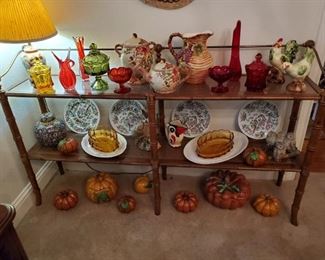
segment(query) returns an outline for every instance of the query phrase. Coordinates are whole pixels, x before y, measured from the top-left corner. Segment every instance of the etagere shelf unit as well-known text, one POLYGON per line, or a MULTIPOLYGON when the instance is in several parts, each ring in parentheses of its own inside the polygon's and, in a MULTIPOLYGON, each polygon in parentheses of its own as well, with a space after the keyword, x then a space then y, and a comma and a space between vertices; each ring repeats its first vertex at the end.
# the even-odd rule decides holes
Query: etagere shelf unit
MULTIPOLYGON (((149 85, 145 85, 133 87, 131 92, 121 95, 113 93, 113 86, 103 93, 94 95, 86 84, 78 78, 75 92, 66 93, 60 85, 57 75, 53 77, 56 92, 52 94, 38 95, 27 80, 6 90, 0 90, 0 96, 2 107, 30 182, 36 197, 36 205, 40 205, 42 201, 41 193, 30 160, 56 161, 60 173, 64 174, 62 162, 78 162, 151 166, 153 174, 154 208, 155 215, 159 215, 161 211, 160 204, 160 171, 162 175, 162 179, 166 179, 168 167, 180 167, 222 169, 265 171, 278 171, 277 185, 281 185, 285 171, 295 172, 299 173, 299 179, 291 209, 291 224, 298 225, 297 216, 307 180, 309 176, 309 167, 324 125, 325 109, 325 92, 309 79, 306 80, 307 90, 301 93, 292 93, 287 91, 285 85, 291 81, 288 77, 284 85, 268 84, 266 89, 261 92, 248 92, 244 86, 245 78, 244 74, 238 82, 228 82, 230 91, 222 94, 213 93, 209 89, 216 84, 209 79, 203 84, 195 87, 185 84, 178 88, 176 92, 169 94, 159 94, 152 91, 149 85), (246 165, 240 155, 228 161, 222 163, 206 165, 195 164, 187 160, 183 154, 183 147, 175 149, 169 146, 165 137, 165 102, 171 100, 213 100, 217 102, 221 100, 272 100, 293 101, 288 131, 294 131, 301 100, 311 100, 319 102, 315 121, 312 128, 310 140, 306 152, 293 159, 288 159, 280 162, 268 161, 266 165, 256 168, 246 165), (38 98, 40 110, 43 113, 47 111, 46 99, 77 98, 110 100, 114 99, 128 99, 145 101, 147 106, 151 143, 151 153, 142 151, 137 148, 133 137, 127 137, 128 144, 126 150, 122 155, 107 159, 93 157, 87 154, 81 149, 77 154, 70 156, 63 156, 54 148, 42 147, 37 143, 27 152, 8 99, 12 97, 29 98, 38 98), (162 148, 158 150, 157 145, 158 141, 162 144, 162 148)), ((272 45, 262 45, 260 46, 241 46, 244 48, 268 47, 272 45)), ((208 48, 228 48, 232 46, 211 46, 208 48)), ((263 145, 261 141, 250 141, 257 145, 263 145)), ((70 133, 80 140, 80 136, 70 133)), ((100 50, 112 50, 112 48, 106 48, 100 50)))

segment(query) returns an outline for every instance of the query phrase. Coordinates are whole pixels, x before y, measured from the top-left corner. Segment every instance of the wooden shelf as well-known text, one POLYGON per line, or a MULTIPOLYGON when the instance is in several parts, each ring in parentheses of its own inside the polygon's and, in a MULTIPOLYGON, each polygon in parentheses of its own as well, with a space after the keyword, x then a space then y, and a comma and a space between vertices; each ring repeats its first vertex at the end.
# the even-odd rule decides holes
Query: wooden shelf
MULTIPOLYGON (((297 156, 296 158, 284 160, 278 163, 274 161, 268 161, 264 166, 258 167, 253 167, 246 164, 243 159, 241 154, 232 159, 222 163, 205 165, 199 164, 194 163, 187 160, 183 154, 183 151, 185 144, 191 140, 189 139, 184 140, 182 147, 178 148, 172 148, 167 142, 166 138, 161 138, 160 142, 162 146, 158 153, 159 161, 161 166, 182 167, 198 168, 221 169, 243 170, 264 171, 278 171, 282 170, 287 171, 300 172, 302 163, 303 155, 297 156)), ((249 146, 256 146, 263 147, 265 140, 261 141, 250 141, 249 146)))
MULTIPOLYGON (((122 154, 116 157, 110 158, 99 158, 91 156, 84 152, 80 146, 78 152, 70 155, 63 155, 54 148, 48 147, 44 147, 37 143, 28 151, 28 156, 30 160, 47 160, 52 161, 73 162, 94 163, 115 164, 138 165, 151 165, 151 157, 150 152, 142 151, 136 147, 134 138, 127 137, 127 146, 126 151, 122 154)), ((83 136, 70 133, 68 134, 80 141, 83 136)))

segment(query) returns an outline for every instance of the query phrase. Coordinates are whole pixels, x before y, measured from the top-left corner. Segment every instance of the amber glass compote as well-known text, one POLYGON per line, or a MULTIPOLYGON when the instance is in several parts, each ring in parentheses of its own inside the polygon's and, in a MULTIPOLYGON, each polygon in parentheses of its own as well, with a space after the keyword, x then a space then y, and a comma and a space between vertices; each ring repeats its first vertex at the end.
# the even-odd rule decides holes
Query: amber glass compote
POLYGON ((129 81, 132 75, 132 70, 131 68, 123 67, 117 67, 119 68, 114 68, 109 71, 108 73, 108 77, 114 82, 119 84, 119 88, 115 89, 114 92, 118 94, 124 94, 130 92, 131 88, 124 85, 125 83, 129 81))
POLYGON ((223 85, 223 83, 229 80, 232 76, 232 72, 229 66, 215 66, 209 69, 209 76, 213 79, 218 82, 218 85, 216 86, 211 88, 211 91, 217 93, 224 93, 228 91, 230 91, 229 90, 228 86, 223 85))

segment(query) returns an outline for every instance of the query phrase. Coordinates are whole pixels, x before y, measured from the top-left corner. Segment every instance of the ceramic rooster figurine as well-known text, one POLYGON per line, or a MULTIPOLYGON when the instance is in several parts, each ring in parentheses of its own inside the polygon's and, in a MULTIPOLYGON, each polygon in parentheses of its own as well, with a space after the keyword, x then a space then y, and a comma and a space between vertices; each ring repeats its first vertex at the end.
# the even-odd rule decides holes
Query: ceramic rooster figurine
POLYGON ((299 61, 295 63, 288 62, 284 62, 282 65, 283 69, 293 78, 295 80, 287 85, 287 90, 293 92, 300 92, 304 91, 306 87, 304 83, 304 79, 309 75, 311 68, 312 63, 315 57, 315 54, 312 48, 306 46, 306 50, 304 55, 302 59, 299 61))
POLYGON ((180 147, 182 143, 183 137, 184 139, 184 134, 187 129, 187 127, 179 120, 170 121, 166 128, 166 135, 170 146, 175 147, 180 147))
POLYGON ((283 62, 288 62, 292 63, 296 56, 296 54, 298 50, 298 45, 296 41, 292 40, 288 41, 284 46, 283 42, 283 38, 279 38, 275 44, 272 47, 269 54, 269 60, 270 62, 273 67, 270 74, 267 79, 269 83, 283 84, 285 80, 283 74, 284 73, 283 66, 283 62))

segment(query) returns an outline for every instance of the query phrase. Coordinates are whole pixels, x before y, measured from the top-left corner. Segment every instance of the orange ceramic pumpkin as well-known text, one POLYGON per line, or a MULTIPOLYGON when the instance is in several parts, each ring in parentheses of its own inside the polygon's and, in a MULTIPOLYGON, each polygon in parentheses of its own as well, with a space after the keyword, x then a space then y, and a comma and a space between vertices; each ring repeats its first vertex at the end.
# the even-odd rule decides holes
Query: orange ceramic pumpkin
POLYGON ((71 190, 64 190, 58 193, 57 193, 54 199, 54 205, 57 209, 62 210, 68 210, 75 207, 77 204, 79 200, 78 198, 78 194, 75 191, 71 190))
POLYGON ((57 148, 59 152, 61 152, 63 154, 70 154, 76 152, 78 150, 79 144, 77 140, 71 137, 67 137, 67 138, 62 139, 58 144, 57 148))
POLYGON ((177 193, 174 200, 174 205, 176 209, 177 210, 184 213, 188 213, 193 211, 197 208, 198 204, 198 199, 196 195, 192 192, 186 191, 181 191, 177 193))
POLYGON ((266 217, 273 216, 274 216, 278 214, 280 210, 280 201, 275 197, 271 195, 267 194, 262 194, 258 195, 253 204, 253 206, 257 212, 266 217))
POLYGON ((258 147, 250 147, 246 149, 243 154, 243 158, 244 158, 246 163, 249 165, 256 167, 261 166, 265 164, 267 159, 267 155, 265 151, 262 149, 258 147))
POLYGON ((100 173, 88 178, 86 182, 86 196, 92 201, 97 203, 106 202, 107 202, 113 199, 117 195, 118 189, 118 184, 114 177, 107 173, 100 173))
POLYGON ((122 213, 129 213, 134 210, 135 210, 136 206, 136 202, 135 198, 129 195, 124 195, 126 196, 122 196, 117 202, 117 204, 118 210, 122 213))
POLYGON ((140 176, 135 179, 133 187, 134 187, 135 192, 140 193, 147 193, 152 186, 152 182, 150 180, 148 176, 140 176))

